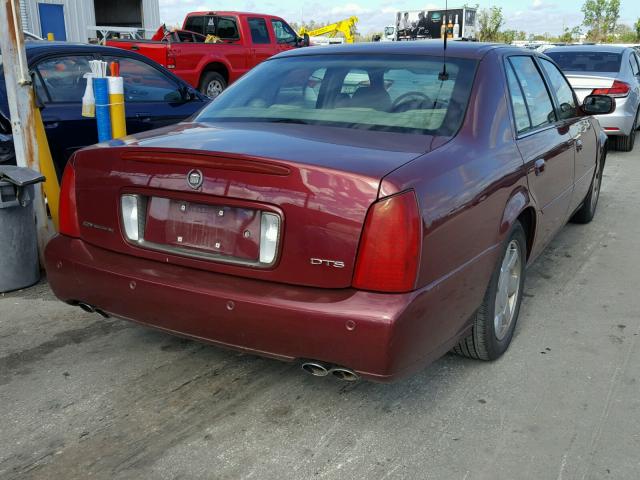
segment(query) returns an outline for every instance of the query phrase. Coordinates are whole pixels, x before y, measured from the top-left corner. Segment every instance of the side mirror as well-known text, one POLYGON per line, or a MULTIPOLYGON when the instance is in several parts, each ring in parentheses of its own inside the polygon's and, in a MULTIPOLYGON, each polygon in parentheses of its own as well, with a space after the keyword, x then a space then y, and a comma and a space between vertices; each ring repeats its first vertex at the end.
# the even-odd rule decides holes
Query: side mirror
POLYGON ((310 46, 310 38, 308 34, 306 33, 304 33, 302 37, 299 37, 297 43, 299 47, 306 47, 310 46))
POLYGON ((588 115, 600 115, 609 114, 615 111, 616 107, 616 103, 614 98, 604 95, 589 95, 584 100, 581 108, 584 113, 588 115))

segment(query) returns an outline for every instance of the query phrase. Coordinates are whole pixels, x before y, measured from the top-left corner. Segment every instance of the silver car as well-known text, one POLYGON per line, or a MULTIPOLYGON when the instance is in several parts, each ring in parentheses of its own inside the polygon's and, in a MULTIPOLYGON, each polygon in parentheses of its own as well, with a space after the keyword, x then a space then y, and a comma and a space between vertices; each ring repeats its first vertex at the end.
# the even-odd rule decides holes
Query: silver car
POLYGON ((616 99, 616 108, 613 114, 596 116, 602 127, 610 137, 610 143, 618 150, 629 151, 633 149, 638 122, 638 115, 640 103, 640 62, 635 50, 629 47, 600 45, 572 45, 549 49, 543 52, 558 64, 571 84, 581 102, 589 94, 604 94, 616 99))

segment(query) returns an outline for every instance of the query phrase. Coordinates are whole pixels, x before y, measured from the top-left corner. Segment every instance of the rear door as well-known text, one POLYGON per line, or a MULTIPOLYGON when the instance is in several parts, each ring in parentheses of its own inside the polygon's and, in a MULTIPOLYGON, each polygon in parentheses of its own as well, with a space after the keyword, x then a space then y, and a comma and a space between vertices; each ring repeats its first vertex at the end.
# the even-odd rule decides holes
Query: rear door
POLYGON ((251 68, 271 57, 274 53, 274 46, 275 42, 267 26, 267 22, 264 18, 258 17, 249 17, 247 20, 248 29, 251 41, 251 53, 250 66, 251 68))
POLYGON ((564 124, 569 127, 571 136, 575 141, 575 186, 570 211, 574 211, 583 201, 589 190, 595 170, 597 154, 597 140, 596 133, 589 117, 579 116, 576 97, 571 87, 556 65, 543 58, 537 58, 546 75, 554 97, 559 124, 564 124))
POLYGON ((506 59, 505 65, 517 135, 516 142, 524 160, 530 190, 542 214, 538 231, 539 239, 538 245, 543 246, 550 240, 555 232, 565 224, 568 215, 573 189, 574 167, 574 142, 568 125, 558 121, 551 95, 533 57, 528 55, 516 55, 506 59))
POLYGON ((127 133, 132 134, 176 123, 183 120, 192 115, 205 105, 198 99, 187 102, 183 101, 180 91, 181 84, 156 67, 139 59, 116 55, 109 56, 103 56, 103 60, 110 62, 117 61, 120 65, 120 74, 124 79, 125 107, 127 122, 127 133))
POLYGON ((94 119, 82 117, 82 99, 86 86, 85 74, 90 72, 89 61, 94 59, 94 55, 88 54, 50 57, 39 60, 30 67, 35 74, 35 81, 36 93, 43 104, 42 117, 51 152, 58 175, 60 176, 68 159, 76 150, 98 142, 96 123, 94 119))

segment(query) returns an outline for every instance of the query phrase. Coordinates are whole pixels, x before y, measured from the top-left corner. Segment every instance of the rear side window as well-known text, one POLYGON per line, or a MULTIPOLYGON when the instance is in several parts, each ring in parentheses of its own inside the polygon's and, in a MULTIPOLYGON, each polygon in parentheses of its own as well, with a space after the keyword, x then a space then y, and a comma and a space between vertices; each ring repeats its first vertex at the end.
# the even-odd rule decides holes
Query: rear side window
POLYGON ((248 22, 251 34, 252 43, 257 44, 269 44, 270 40, 266 22, 263 18, 249 18, 248 22))
POLYGON ((222 39, 233 40, 239 39, 239 33, 235 19, 228 17, 220 17, 218 20, 217 31, 216 35, 222 39))
POLYGON ((531 125, 527 109, 521 87, 511 65, 508 61, 505 66, 507 75, 508 84, 512 106, 513 108, 517 132, 521 133, 529 129, 531 125))
POLYGON ((515 56, 509 58, 517 77, 523 93, 531 122, 531 128, 536 128, 548 124, 554 123, 556 120, 554 108, 550 97, 543 79, 534 62, 532 57, 528 56, 515 56))
POLYGON ((636 76, 640 74, 640 69, 638 65, 636 55, 633 53, 631 53, 629 58, 631 66, 631 69, 634 75, 636 76))
POLYGON ((552 58, 560 67, 564 71, 587 72, 620 72, 622 57, 621 53, 603 52, 558 51, 556 52, 545 52, 545 54, 552 58))
POLYGON ((163 102, 176 100, 177 96, 178 86, 155 68, 145 63, 138 60, 124 57, 109 57, 105 56, 103 59, 108 62, 117 61, 120 65, 120 74, 124 80, 124 89, 125 97, 127 102, 163 102))
POLYGON ((89 62, 94 57, 86 56, 68 56, 45 60, 40 63, 36 67, 42 79, 43 84, 36 83, 37 92, 41 100, 46 101, 48 97, 51 102, 60 103, 65 103, 69 102, 80 103, 85 91, 86 83, 84 75, 90 72, 89 62))
POLYGON ((554 90, 559 106, 559 113, 560 119, 569 119, 577 116, 577 108, 572 88, 555 65, 544 59, 540 59, 542 67, 546 72, 549 78, 553 90, 554 90))
POLYGON ((297 35, 289 25, 282 21, 273 19, 272 22, 272 26, 278 43, 291 44, 295 44, 297 39, 297 35))

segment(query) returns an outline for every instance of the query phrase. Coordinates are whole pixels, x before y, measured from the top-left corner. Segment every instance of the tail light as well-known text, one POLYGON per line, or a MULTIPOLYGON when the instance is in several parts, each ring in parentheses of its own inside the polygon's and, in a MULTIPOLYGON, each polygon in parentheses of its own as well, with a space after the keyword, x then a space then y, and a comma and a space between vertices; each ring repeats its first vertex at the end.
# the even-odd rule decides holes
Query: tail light
POLYGON ((173 52, 169 51, 168 50, 167 57, 167 63, 166 67, 169 69, 175 69, 176 67, 176 58, 173 52))
POLYGON ((395 293, 409 292, 415 288, 421 249, 421 224, 416 197, 412 190, 382 200, 375 203, 368 212, 359 248, 353 283, 354 288, 373 291, 395 293))
POLYGON ((625 97, 628 95, 631 88, 630 85, 625 82, 617 80, 614 80, 613 85, 608 88, 597 88, 592 91, 592 95, 606 95, 615 98, 625 97))
POLYGON ((71 237, 80 238, 80 231, 77 211, 76 188, 76 173, 73 158, 67 163, 64 171, 61 186, 59 205, 59 233, 71 237))

